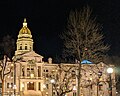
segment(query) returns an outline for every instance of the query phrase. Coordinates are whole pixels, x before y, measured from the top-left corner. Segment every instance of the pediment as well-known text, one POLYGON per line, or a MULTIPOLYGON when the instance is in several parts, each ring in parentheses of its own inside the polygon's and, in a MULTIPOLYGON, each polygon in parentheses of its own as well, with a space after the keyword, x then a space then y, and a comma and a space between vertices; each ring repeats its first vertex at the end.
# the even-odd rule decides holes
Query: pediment
POLYGON ((37 62, 42 62, 43 56, 42 56, 38 54, 34 52, 36 51, 32 51, 22 54, 22 61, 26 61, 33 60, 37 62))
POLYGON ((25 53, 21 56, 28 57, 39 57, 43 58, 44 57, 38 54, 34 52, 36 51, 31 51, 26 53, 25 53))

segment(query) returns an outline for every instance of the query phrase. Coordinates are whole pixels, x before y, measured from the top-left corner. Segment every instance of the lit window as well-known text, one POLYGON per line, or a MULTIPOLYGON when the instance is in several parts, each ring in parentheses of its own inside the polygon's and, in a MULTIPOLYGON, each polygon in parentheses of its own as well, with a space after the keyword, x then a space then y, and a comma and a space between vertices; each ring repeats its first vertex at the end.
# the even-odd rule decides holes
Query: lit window
POLYGON ((30 65, 28 69, 27 67, 27 76, 30 77, 32 73, 32 76, 35 76, 34 69, 35 68, 31 66, 30 65))

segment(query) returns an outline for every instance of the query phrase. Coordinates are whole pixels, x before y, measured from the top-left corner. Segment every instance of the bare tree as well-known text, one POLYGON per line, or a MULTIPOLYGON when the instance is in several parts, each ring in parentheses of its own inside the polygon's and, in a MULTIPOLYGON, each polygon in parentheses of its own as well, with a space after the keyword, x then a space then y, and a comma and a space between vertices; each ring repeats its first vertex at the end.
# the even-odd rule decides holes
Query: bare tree
MULTIPOLYGON (((96 19, 97 18, 93 17, 91 9, 88 7, 84 7, 82 10, 78 11, 79 10, 71 11, 69 16, 66 30, 63 34, 62 37, 64 44, 64 56, 67 57, 71 58, 72 57, 76 59, 80 62, 85 59, 89 60, 94 63, 97 63, 103 61, 105 54, 109 48, 109 46, 105 45, 104 46, 102 31, 102 27, 98 22, 97 24, 96 19)), ((79 93, 80 81, 81 75, 80 77, 81 69, 81 64, 79 64, 78 71, 78 89, 77 96, 79 96, 80 92, 79 93)))
MULTIPOLYGON (((102 63, 94 64, 90 64, 86 66, 86 64, 82 64, 81 67, 81 88, 82 86, 81 94, 86 95, 84 96, 88 95, 91 96, 91 94, 97 94, 97 96, 100 94, 101 91, 104 95, 104 92, 100 90, 99 91, 100 84, 103 85, 109 84, 109 75, 107 74, 105 69, 107 69, 108 65, 105 65, 105 64, 101 62, 102 63), (93 89, 95 89, 91 86, 95 86, 93 87, 97 88, 96 91, 92 92, 93 89), (89 91, 89 93, 88 93, 84 91, 89 91), (100 79, 103 78, 105 79, 100 79)), ((76 79, 77 81, 76 77, 77 75, 75 70, 76 70, 79 65, 80 64, 58 64, 60 65, 55 65, 55 66, 51 71, 50 69, 48 74, 47 72, 48 75, 47 75, 49 79, 46 80, 48 80, 47 84, 48 82, 49 84, 50 80, 54 80, 54 82, 52 82, 52 87, 57 96, 63 96, 70 92, 74 92, 76 93, 77 89, 73 90, 73 88, 76 88, 76 82, 77 84, 76 79)), ((113 85, 114 87, 115 83, 113 80, 113 85)))
POLYGON ((52 85, 54 90, 57 95, 58 96, 63 96, 67 93, 71 92, 73 89, 73 83, 75 86, 75 82, 76 76, 75 75, 75 71, 74 71, 76 67, 74 65, 68 64, 60 64, 56 65, 52 71, 51 69, 51 73, 49 70, 49 76, 48 76, 50 81, 51 80, 53 79, 55 81, 52 85))
POLYGON ((14 40, 11 36, 7 35, 8 36, 4 36, 2 42, 0 44, 0 48, 2 49, 1 52, 2 54, 0 55, 2 55, 0 59, 1 59, 0 62, 0 78, 2 82, 2 96, 3 96, 4 90, 4 80, 6 75, 10 74, 11 70, 12 67, 14 67, 10 65, 12 64, 8 62, 12 62, 12 58, 14 54, 14 50, 15 48, 14 44, 14 40))
POLYGON ((8 64, 8 58, 5 54, 4 57, 4 59, 2 60, 0 60, 0 77, 2 84, 2 96, 4 96, 3 92, 4 94, 4 84, 5 76, 9 74, 11 71, 12 67, 13 67, 11 63, 8 64))

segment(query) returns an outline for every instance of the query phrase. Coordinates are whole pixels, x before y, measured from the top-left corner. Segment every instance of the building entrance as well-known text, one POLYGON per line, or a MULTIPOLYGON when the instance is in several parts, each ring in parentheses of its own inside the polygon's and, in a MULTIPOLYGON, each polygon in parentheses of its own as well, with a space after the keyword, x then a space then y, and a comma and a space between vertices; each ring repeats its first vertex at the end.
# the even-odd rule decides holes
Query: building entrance
POLYGON ((34 90, 34 82, 28 82, 27 85, 27 90, 34 90))

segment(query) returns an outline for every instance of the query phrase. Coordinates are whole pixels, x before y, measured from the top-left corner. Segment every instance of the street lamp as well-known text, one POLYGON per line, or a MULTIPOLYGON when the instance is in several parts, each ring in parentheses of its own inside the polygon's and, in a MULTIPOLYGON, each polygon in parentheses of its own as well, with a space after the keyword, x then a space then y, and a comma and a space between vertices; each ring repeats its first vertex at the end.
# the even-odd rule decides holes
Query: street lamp
POLYGON ((50 81, 52 85, 52 96, 53 96, 53 84, 55 84, 55 79, 51 79, 50 81))
POLYGON ((44 90, 46 88, 46 84, 44 84, 42 86, 44 90))
POLYGON ((107 72, 109 75, 109 80, 110 78, 109 83, 109 93, 110 91, 109 96, 112 96, 112 80, 111 75, 113 72, 113 68, 109 67, 108 69, 107 67, 107 72))
POLYGON ((73 96, 76 96, 76 92, 77 90, 76 86, 73 86, 73 96))
POLYGON ((97 96, 99 96, 99 93, 98 95, 99 92, 98 93, 99 90, 99 85, 102 74, 102 72, 100 70, 98 73, 97 86, 97 96))
POLYGON ((10 83, 9 87, 10 91, 9 89, 10 93, 9 96, 11 96, 11 89, 12 85, 10 83))

